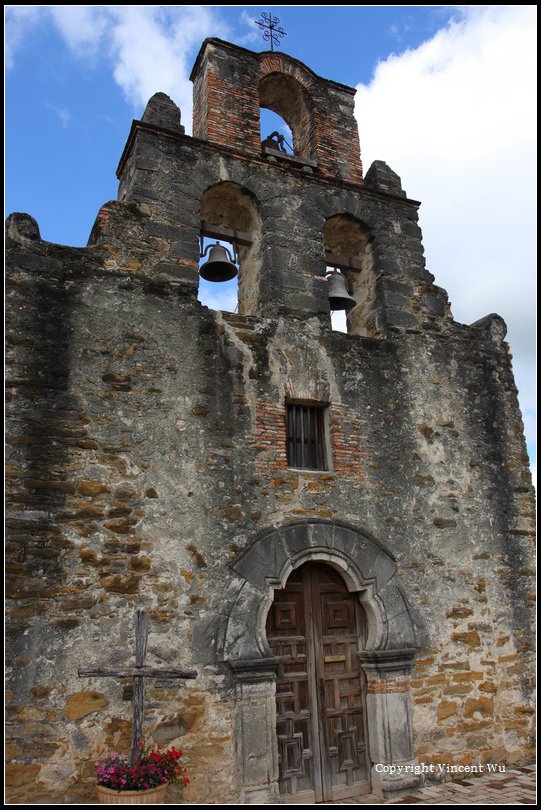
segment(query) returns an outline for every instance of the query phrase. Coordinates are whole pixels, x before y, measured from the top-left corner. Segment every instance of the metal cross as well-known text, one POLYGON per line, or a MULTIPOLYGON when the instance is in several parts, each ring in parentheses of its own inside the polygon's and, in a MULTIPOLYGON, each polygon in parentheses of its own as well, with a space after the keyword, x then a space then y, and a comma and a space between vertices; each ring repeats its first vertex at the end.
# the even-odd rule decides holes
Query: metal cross
POLYGON ((192 670, 170 669, 163 669, 144 665, 147 647, 148 631, 148 613, 144 610, 137 610, 135 624, 136 647, 134 667, 103 667, 79 669, 78 673, 79 677, 115 677, 122 678, 133 677, 133 716, 131 754, 131 762, 132 766, 137 756, 138 744, 142 737, 142 731, 144 712, 144 678, 180 679, 192 679, 197 676, 197 672, 192 670))
POLYGON ((267 13, 262 11, 262 19, 254 22, 260 27, 260 31, 264 31, 263 36, 264 41, 270 41, 272 52, 274 49, 273 45, 280 45, 280 37, 284 37, 286 33, 282 28, 277 26, 280 21, 278 17, 273 17, 271 12, 267 13))

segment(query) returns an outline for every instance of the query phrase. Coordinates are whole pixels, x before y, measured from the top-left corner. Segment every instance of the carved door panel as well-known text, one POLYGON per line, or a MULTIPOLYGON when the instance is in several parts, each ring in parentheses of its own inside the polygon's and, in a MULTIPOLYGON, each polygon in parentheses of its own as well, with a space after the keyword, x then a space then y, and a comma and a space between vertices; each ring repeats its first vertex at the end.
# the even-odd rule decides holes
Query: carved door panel
POLYGON ((304 591, 303 579, 296 570, 291 576, 285 589, 275 592, 275 598, 267 620, 267 636, 274 655, 281 657, 276 687, 277 717, 277 734, 280 774, 280 791, 290 795, 295 801, 316 801, 316 786, 320 781, 314 772, 314 766, 319 767, 318 744, 314 737, 318 727, 314 722, 309 682, 304 591))
POLYGON ((319 712, 321 728, 320 735, 322 749, 324 800, 347 798, 369 790, 369 775, 365 727, 365 696, 364 683, 357 653, 359 646, 359 636, 363 636, 361 608, 357 598, 349 592, 338 574, 328 567, 319 566, 311 572, 312 586, 312 609, 316 630, 314 637, 316 667, 320 690, 320 705, 319 712))
POLYGON ((280 791, 289 802, 329 801, 358 795, 369 790, 366 742, 363 680, 358 661, 357 650, 364 631, 362 610, 356 597, 350 594, 340 576, 330 567, 310 562, 293 572, 283 590, 277 591, 267 621, 267 637, 274 654, 281 657, 277 680, 277 731, 280 771, 280 791))

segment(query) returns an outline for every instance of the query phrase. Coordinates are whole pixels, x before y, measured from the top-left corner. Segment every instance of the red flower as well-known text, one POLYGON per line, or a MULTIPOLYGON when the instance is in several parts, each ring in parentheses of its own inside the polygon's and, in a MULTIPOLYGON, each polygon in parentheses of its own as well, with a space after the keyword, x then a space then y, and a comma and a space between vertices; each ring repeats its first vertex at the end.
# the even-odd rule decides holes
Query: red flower
POLYGON ((142 742, 138 742, 139 756, 132 767, 127 757, 115 753, 108 758, 104 765, 96 762, 97 783, 121 792, 123 790, 141 790, 151 787, 178 782, 186 784, 190 781, 187 777, 180 776, 187 771, 183 766, 182 751, 178 751, 174 746, 164 751, 154 750, 142 742))

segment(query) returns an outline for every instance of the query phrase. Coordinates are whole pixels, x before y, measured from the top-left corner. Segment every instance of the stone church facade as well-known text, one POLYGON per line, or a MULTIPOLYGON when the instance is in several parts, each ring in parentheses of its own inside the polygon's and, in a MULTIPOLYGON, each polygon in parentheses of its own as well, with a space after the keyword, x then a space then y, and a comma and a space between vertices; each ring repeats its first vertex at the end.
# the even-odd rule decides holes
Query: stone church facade
POLYGON ((319 802, 373 791, 386 797, 420 782, 419 763, 522 762, 532 755, 533 492, 503 320, 491 314, 469 326, 454 322, 446 295, 425 267, 416 202, 408 198, 396 173, 377 160, 363 176, 351 88, 319 77, 296 59, 280 53, 255 53, 217 39, 208 39, 194 64, 194 137, 185 136, 177 106, 161 92, 151 98, 141 121, 134 121, 118 168, 119 198, 100 209, 86 249, 43 242, 33 218, 13 213, 7 223, 8 530, 7 551, 8 721, 8 793, 11 802, 93 802, 94 760, 112 750, 129 751, 131 690, 118 679, 78 678, 79 667, 130 664, 135 609, 146 608, 150 617, 148 663, 198 670, 194 681, 149 681, 144 728, 161 747, 174 742, 189 754, 191 783, 179 801, 225 803, 319 802), (227 239, 239 249, 238 314, 210 310, 197 300, 201 236, 227 239), (340 267, 356 305, 348 311, 348 334, 332 331, 326 270, 340 267), (277 111, 292 128, 294 155, 260 142, 260 107, 277 111))

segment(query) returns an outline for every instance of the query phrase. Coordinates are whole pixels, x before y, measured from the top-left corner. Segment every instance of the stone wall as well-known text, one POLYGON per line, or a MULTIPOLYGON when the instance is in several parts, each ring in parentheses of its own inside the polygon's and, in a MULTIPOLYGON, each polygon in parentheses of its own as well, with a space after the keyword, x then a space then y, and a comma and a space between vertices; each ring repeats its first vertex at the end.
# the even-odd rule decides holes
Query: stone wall
MULTIPOLYGON (((174 130, 167 131, 144 121, 135 122, 119 167, 119 200, 145 205, 150 217, 147 231, 157 239, 163 238, 162 267, 172 267, 196 288, 201 203, 205 193, 222 185, 237 188, 239 193, 253 200, 260 226, 250 234, 259 250, 257 288, 247 289, 241 272, 239 309, 244 315, 270 317, 284 313, 293 318, 329 316, 326 280, 324 227, 327 220, 342 214, 362 224, 370 239, 370 300, 359 288, 359 304, 350 314, 351 333, 383 338, 407 330, 442 330, 450 319, 446 292, 433 284, 434 278, 426 269, 417 211, 419 203, 408 199, 400 189, 400 179, 383 163, 376 172, 369 171, 370 184, 360 185, 338 181, 331 183, 320 171, 306 176, 303 167, 270 163, 265 157, 248 156, 225 146, 196 141, 174 130)), ((95 228, 96 239, 101 226, 95 228)))
MULTIPOLYGON (((411 728, 415 755, 424 761, 523 760, 532 754, 532 490, 504 323, 495 315, 468 326, 453 322, 446 297, 424 265, 416 202, 406 198, 397 175, 378 161, 361 184, 295 163, 272 162, 235 144, 209 143, 184 135, 174 103, 159 93, 132 129, 119 168, 119 200, 102 206, 86 249, 44 243, 32 218, 17 213, 8 220, 7 326, 8 446, 7 630, 9 798, 16 803, 93 803, 94 760, 112 750, 129 750, 131 688, 111 678, 78 679, 78 668, 131 663, 135 609, 150 611, 149 664, 195 668, 199 677, 184 684, 155 680, 148 685, 145 727, 159 745, 175 742, 191 756, 191 783, 177 800, 222 803, 247 800, 276 783, 272 667, 261 629, 278 580, 311 547, 321 560, 339 556, 387 608, 386 618, 368 636, 377 640, 364 654, 372 705, 387 699, 409 718, 405 697, 411 688, 411 728), (208 190, 225 182, 253 200, 259 268, 240 315, 212 311, 197 302, 201 199, 208 190), (338 215, 359 223, 370 247, 370 283, 363 285, 362 317, 351 313, 349 335, 332 331, 325 283, 325 222, 338 215), (327 407, 332 461, 324 472, 288 469, 285 447, 285 407, 287 401, 318 402, 327 407), (257 751, 246 753, 246 734, 259 732, 257 751), (411 681, 408 666, 415 646, 417 659, 411 681), (277 565, 280 547, 288 564, 277 565)), ((375 740, 373 750, 385 752, 384 740, 375 740)))
POLYGON ((509 358, 497 318, 469 328, 454 323, 447 334, 410 334, 387 342, 335 333, 321 320, 245 319, 210 311, 194 300, 191 283, 158 272, 166 239, 154 236, 143 206, 110 205, 99 243, 85 249, 69 249, 19 235, 29 220, 14 217, 8 281, 8 387, 14 403, 8 434, 11 505, 8 546, 9 722, 9 776, 13 800, 34 802, 51 794, 63 801, 90 801, 94 758, 108 750, 128 747, 130 691, 112 679, 77 679, 79 666, 127 663, 133 647, 134 608, 147 607, 151 621, 148 661, 161 665, 195 667, 200 676, 183 686, 157 681, 149 688, 146 726, 161 745, 175 740, 192 755, 194 780, 186 792, 186 800, 228 801, 236 797, 233 717, 234 687, 230 668, 215 654, 216 618, 227 614, 235 578, 230 565, 263 528, 309 520, 337 521, 369 531, 397 558, 399 582, 418 628, 420 653, 412 683, 415 752, 422 759, 473 761, 489 757, 517 761, 530 754, 531 695, 531 491, 509 358), (322 473, 286 469, 281 422, 286 395, 332 402, 333 468, 322 473))

